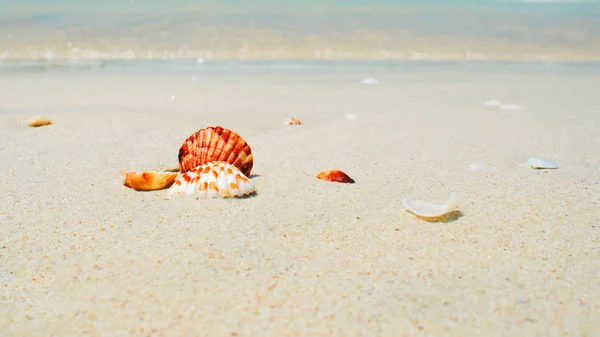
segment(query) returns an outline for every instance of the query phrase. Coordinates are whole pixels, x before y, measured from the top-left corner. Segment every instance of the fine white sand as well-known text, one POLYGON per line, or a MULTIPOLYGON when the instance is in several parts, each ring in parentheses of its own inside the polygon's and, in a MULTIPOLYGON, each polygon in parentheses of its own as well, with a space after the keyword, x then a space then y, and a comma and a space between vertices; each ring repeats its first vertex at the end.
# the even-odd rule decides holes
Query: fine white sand
POLYGON ((163 336, 364 336, 368 335, 523 336, 590 336, 600 331, 600 217, 599 213, 600 121, 600 69, 591 67, 408 65, 396 68, 354 67, 306 71, 292 70, 141 72, 115 69, 103 71, 4 71, 0 79, 0 336, 158 335, 163 336), (252 178, 259 193, 250 199, 162 199, 164 191, 138 192, 123 186, 119 170, 156 170, 177 166, 178 147, 189 134, 209 125, 222 125, 240 133, 251 145, 255 160, 252 178), (402 209, 402 195, 439 203, 445 202, 454 191, 461 212, 438 223, 420 219, 402 209), (356 184, 338 184, 315 179, 319 171, 339 168, 356 180, 356 184), (558 170, 533 170, 523 164, 532 156, 559 162, 558 170), (28 118, 35 115, 48 116, 54 124, 36 129, 26 126, 28 118), (490 99, 517 105, 522 110, 504 110, 483 104, 490 99), (281 122, 290 115, 304 122, 299 126, 287 126, 281 122), (380 85, 362 85, 361 79, 374 77, 380 85), (477 171, 469 167, 474 161, 486 164, 477 171))

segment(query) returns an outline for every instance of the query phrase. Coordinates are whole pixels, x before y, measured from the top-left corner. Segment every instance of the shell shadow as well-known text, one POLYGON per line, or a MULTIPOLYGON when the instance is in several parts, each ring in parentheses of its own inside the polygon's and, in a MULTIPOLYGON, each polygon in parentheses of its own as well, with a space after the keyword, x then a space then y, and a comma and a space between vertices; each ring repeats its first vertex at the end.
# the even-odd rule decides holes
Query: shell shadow
POLYGON ((234 198, 229 198, 232 199, 250 199, 255 197, 259 194, 255 191, 251 193, 243 196, 239 196, 234 198))
POLYGON ((461 212, 462 211, 457 210, 435 217, 424 217, 417 214, 411 212, 407 210, 410 213, 414 215, 418 218, 427 222, 432 223, 448 223, 453 222, 465 215, 461 212))
POLYGON ((249 179, 258 178, 262 177, 262 175, 258 174, 250 174, 249 178, 248 176, 249 179))

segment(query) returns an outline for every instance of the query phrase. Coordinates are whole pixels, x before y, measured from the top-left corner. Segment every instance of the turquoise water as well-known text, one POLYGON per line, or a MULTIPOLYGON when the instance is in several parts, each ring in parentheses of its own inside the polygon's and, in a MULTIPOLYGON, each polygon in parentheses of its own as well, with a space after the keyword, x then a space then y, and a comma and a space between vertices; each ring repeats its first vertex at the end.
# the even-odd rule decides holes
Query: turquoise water
POLYGON ((324 1, 212 1, 204 0, 146 1, 0 0, 0 61, 37 60, 56 63, 97 60, 159 60, 164 59, 251 60, 476 60, 513 61, 600 61, 600 3, 596 1, 543 1, 539 0, 519 1, 484 0, 478 1, 403 1, 399 0, 349 1, 334 0, 324 1))

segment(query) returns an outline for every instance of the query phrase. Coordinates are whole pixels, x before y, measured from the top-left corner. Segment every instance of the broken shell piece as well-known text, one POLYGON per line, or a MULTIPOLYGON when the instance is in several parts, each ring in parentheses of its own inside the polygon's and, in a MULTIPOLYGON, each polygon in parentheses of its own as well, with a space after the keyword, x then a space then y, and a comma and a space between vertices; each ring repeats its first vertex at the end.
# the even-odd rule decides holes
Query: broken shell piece
POLYGON ((542 159, 535 158, 531 158, 527 160, 526 165, 529 166, 534 169, 557 169, 559 166, 559 164, 551 161, 542 159))
POLYGON ((405 197, 402 198, 402 202, 405 208, 410 212, 421 217, 432 218, 439 217, 457 210, 457 206, 454 200, 454 195, 450 193, 450 198, 446 203, 441 205, 432 203, 426 201, 418 200, 412 200, 405 197))
POLYGON ((51 120, 44 117, 43 117, 35 116, 37 117, 32 117, 28 122, 28 126, 33 127, 37 127, 44 126, 52 124, 52 122, 51 120))
POLYGON ((223 162, 212 162, 197 167, 181 175, 169 189, 168 191, 170 195, 192 195, 200 197, 239 197, 254 193, 256 189, 253 183, 236 167, 230 164, 223 162))
POLYGON ((244 139, 238 134, 228 129, 218 126, 201 129, 187 138, 180 148, 178 157, 181 169, 181 172, 187 172, 201 165, 215 161, 219 161, 226 162, 235 166, 246 176, 250 175, 253 164, 253 155, 250 147, 244 139))
POLYGON ((349 120, 355 120, 359 119, 359 116, 355 114, 346 114, 344 117, 349 120))
POLYGON ((471 170, 477 171, 475 170, 481 170, 487 168, 487 165, 485 163, 481 162, 474 162, 468 165, 471 170))
POLYGON ((152 172, 130 171, 120 171, 124 178, 124 185, 139 191, 161 190, 170 187, 178 176, 178 172, 152 172))
POLYGON ((330 171, 326 171, 320 172, 317 176, 317 178, 321 180, 325 180, 334 182, 345 183, 355 183, 355 181, 345 173, 339 170, 328 170, 330 171))
POLYGON ((290 117, 284 121, 284 124, 291 125, 301 125, 302 123, 302 122, 298 120, 293 117, 290 117))
POLYGON ((499 101, 495 100, 489 100, 485 102, 484 105, 489 106, 495 106, 497 107, 502 105, 503 104, 499 101))

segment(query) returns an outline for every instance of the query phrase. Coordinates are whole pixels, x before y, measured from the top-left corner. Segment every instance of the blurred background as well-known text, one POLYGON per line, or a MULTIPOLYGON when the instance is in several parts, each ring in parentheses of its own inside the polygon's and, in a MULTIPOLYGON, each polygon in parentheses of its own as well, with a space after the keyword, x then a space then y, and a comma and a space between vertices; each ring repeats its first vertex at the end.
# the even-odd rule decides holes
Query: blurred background
POLYGON ((599 1, 505 0, 454 1, 430 0, 321 0, 289 0, 267 1, 245 0, 212 1, 208 0, 175 0, 169 1, 147 0, 0 0, 0 60, 38 60, 46 62, 59 62, 83 60, 146 60, 202 58, 220 60, 494 60, 507 61, 600 61, 600 5, 599 1))

